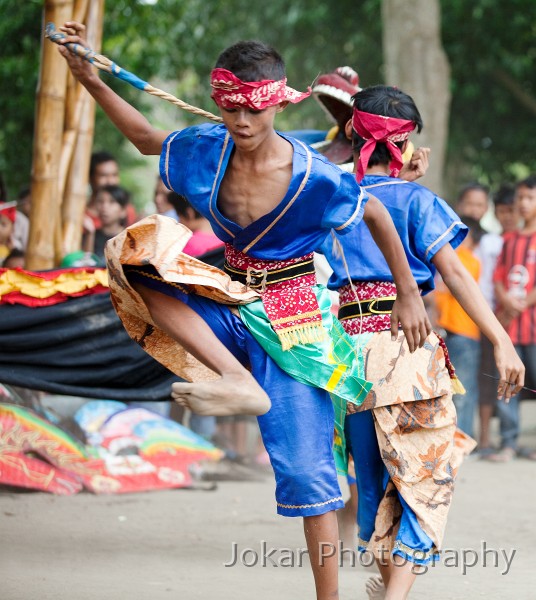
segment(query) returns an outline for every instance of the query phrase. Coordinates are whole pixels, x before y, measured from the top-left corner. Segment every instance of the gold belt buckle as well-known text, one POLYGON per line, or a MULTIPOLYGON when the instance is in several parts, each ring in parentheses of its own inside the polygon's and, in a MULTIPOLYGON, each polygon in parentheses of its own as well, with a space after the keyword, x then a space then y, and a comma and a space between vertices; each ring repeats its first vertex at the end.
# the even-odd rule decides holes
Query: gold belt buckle
POLYGON ((251 267, 247 267, 246 274, 246 286, 255 289, 260 289, 261 293, 265 292, 267 283, 267 278, 268 272, 266 268, 259 270, 254 269, 251 267))

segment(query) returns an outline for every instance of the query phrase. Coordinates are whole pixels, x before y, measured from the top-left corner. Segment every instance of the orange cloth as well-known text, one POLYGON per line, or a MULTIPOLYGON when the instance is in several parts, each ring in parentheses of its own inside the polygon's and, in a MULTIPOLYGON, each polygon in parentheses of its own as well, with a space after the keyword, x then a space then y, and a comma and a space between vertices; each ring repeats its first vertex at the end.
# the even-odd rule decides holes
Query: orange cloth
MULTIPOLYGON (((480 330, 470 318, 444 284, 445 283, 441 283, 434 294, 438 313, 438 325, 448 332, 465 336, 476 340, 480 340, 480 330)), ((480 262, 469 248, 462 244, 456 251, 457 254, 462 263, 476 281, 479 279, 481 268, 480 262)))

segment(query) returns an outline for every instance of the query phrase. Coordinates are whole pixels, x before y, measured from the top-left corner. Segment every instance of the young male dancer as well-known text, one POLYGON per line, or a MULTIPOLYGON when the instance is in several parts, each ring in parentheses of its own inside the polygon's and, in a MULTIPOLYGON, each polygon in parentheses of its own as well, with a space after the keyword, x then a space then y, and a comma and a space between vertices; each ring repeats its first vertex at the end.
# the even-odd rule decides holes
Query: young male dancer
MULTIPOLYGON (((402 333, 395 345, 390 341, 391 310, 398 291, 388 267, 366 229, 358 225, 347 237, 340 238, 353 284, 347 284, 346 269, 329 239, 322 247, 334 270, 328 286, 340 292, 339 319, 364 355, 366 376, 374 386, 361 406, 348 405, 345 432, 355 465, 358 493, 359 549, 363 551, 368 547, 375 552, 382 579, 368 582, 367 590, 370 598, 405 599, 414 581, 416 565, 424 565, 437 558, 441 545, 455 477, 464 451, 470 450, 474 445, 469 437, 456 433, 456 418, 445 346, 433 332, 415 353, 409 352, 402 333)), ((498 395, 510 398, 523 384, 524 368, 509 339, 483 298, 476 283, 461 266, 454 251, 465 235, 466 228, 444 201, 422 186, 396 178, 402 165, 401 156, 411 132, 422 128, 422 120, 412 99, 398 88, 377 85, 355 94, 352 120, 347 124, 347 135, 352 138, 358 180, 367 191, 373 191, 391 214, 402 240, 414 276, 423 294, 433 289, 436 269, 467 312, 492 343, 500 376, 498 395)))
MULTIPOLYGON (((226 243, 226 275, 181 253, 188 236, 186 228, 161 217, 151 217, 130 228, 109 243, 107 253, 113 299, 127 329, 146 350, 178 374, 195 383, 174 383, 173 395, 198 413, 221 415, 241 413, 258 414, 261 431, 276 477, 276 500, 279 514, 303 517, 318 599, 337 598, 337 555, 321 562, 322 543, 338 544, 335 510, 343 505, 332 454, 334 416, 328 390, 351 402, 360 402, 370 387, 362 377, 362 363, 348 337, 330 313, 327 292, 316 285, 311 255, 333 229, 344 235, 364 218, 385 255, 400 289, 393 320, 402 324, 412 350, 425 341, 429 325, 398 236, 387 212, 375 198, 366 199, 351 174, 345 173, 297 141, 274 132, 275 113, 307 96, 287 87, 283 61, 273 49, 256 42, 241 42, 227 49, 220 56, 211 77, 212 96, 220 110, 224 125, 204 125, 169 134, 154 129, 145 118, 101 81, 87 64, 60 47, 73 73, 100 104, 114 124, 145 154, 161 154, 161 176, 168 187, 185 196, 210 222, 216 234, 226 243), (238 305, 238 314, 227 305, 238 305)), ((82 25, 70 21, 61 30, 68 35, 63 41, 85 45, 82 25)))

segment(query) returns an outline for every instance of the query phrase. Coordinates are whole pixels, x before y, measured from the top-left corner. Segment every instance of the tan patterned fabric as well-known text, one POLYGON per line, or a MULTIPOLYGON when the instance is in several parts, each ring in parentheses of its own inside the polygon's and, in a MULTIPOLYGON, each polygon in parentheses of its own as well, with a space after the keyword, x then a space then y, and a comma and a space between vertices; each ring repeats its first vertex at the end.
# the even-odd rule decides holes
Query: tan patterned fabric
POLYGON ((181 252, 192 235, 189 229, 168 217, 157 215, 152 215, 131 226, 107 243, 106 254, 112 302, 128 333, 143 349, 174 373, 188 381, 201 381, 216 380, 218 376, 198 361, 174 340, 155 326, 142 299, 129 284, 124 274, 122 265, 142 266, 151 264, 164 280, 188 293, 190 292, 213 299, 219 303, 234 306, 251 302, 260 298, 259 294, 232 280, 223 272, 181 252))
POLYGON ((456 427, 456 413, 451 394, 436 398, 404 403, 373 409, 376 432, 382 458, 390 476, 390 480, 376 516, 375 529, 368 548, 380 557, 380 548, 393 549, 401 515, 401 508, 395 488, 414 511, 423 530, 433 541, 437 549, 441 548, 457 472, 465 456, 474 449, 476 442, 456 427))
MULTIPOLYGON (((404 335, 401 331, 397 340, 392 342, 390 330, 365 335, 361 338, 364 340, 363 354, 365 366, 365 378, 374 385, 362 405, 358 406, 348 405, 349 412, 356 412, 378 407, 392 405, 403 402, 415 401, 447 395, 451 392, 451 380, 445 365, 445 358, 436 335, 432 332, 428 337, 424 346, 411 354, 404 335)), ((352 337, 359 345, 359 336, 352 337)))
POLYGON ((401 515, 401 508, 395 488, 416 514, 422 528, 433 541, 437 549, 441 547, 456 475, 464 457, 474 449, 476 442, 456 427, 456 411, 452 399, 451 379, 445 365, 445 356, 435 333, 429 335, 423 348, 410 354, 404 335, 400 333, 397 341, 392 342, 390 330, 364 335, 365 376, 374 386, 361 406, 348 406, 350 412, 372 409, 381 457, 391 477, 376 517, 376 528, 368 547, 380 558, 380 548, 393 549, 401 515))

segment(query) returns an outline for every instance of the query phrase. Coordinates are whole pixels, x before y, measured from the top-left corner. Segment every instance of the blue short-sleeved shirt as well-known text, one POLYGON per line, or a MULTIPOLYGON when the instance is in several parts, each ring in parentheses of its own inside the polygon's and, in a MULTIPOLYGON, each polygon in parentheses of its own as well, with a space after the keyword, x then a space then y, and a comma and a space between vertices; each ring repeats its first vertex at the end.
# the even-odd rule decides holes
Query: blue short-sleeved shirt
POLYGON ((343 235, 353 230, 362 218, 365 204, 368 197, 357 184, 353 176, 344 172, 296 139, 279 134, 294 146, 292 178, 287 193, 279 205, 258 220, 243 228, 225 217, 218 205, 218 192, 234 146, 232 139, 223 125, 204 124, 173 133, 165 140, 160 160, 160 173, 167 187, 186 197, 195 209, 209 220, 216 234, 221 240, 254 257, 270 260, 282 260, 303 256, 318 248, 332 229, 343 235))
MULTIPOLYGON (((462 242, 467 233, 467 228, 446 202, 421 185, 385 176, 367 175, 361 183, 362 187, 380 200, 387 209, 401 238, 412 273, 421 290, 426 293, 434 289, 434 277, 436 270, 432 262, 434 255, 445 245, 450 243, 454 249, 462 242)), ((364 222, 358 224, 351 235, 340 240, 349 269, 352 281, 394 281, 388 266, 364 222)), ((348 278, 341 259, 334 250, 332 240, 327 239, 321 249, 328 259, 334 271, 328 283, 329 289, 338 289, 348 283, 348 278)))

